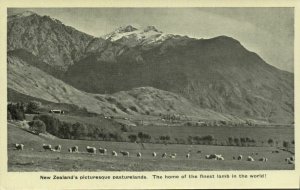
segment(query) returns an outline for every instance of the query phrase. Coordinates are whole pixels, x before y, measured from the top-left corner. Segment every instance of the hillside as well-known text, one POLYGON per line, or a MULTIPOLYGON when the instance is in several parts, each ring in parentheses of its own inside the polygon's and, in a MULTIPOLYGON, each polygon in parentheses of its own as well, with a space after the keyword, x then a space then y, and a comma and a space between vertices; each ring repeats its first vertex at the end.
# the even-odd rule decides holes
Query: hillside
MULTIPOLYGON (((190 116, 196 116, 200 119, 215 120, 238 120, 238 119, 228 115, 220 114, 208 109, 202 109, 192 104, 186 99, 170 92, 164 91, 149 87, 138 88, 127 91, 120 92, 110 95, 105 95, 86 93, 75 88, 29 64, 15 56, 10 55, 8 58, 8 89, 10 92, 11 98, 19 96, 18 100, 31 99, 27 97, 45 100, 47 105, 51 102, 58 104, 52 104, 57 107, 61 107, 64 105, 59 105, 58 103, 73 104, 86 109, 91 112, 108 115, 159 115, 160 113, 165 114, 184 114, 190 116)), ((65 107, 71 107, 66 105, 65 105, 65 107)))
POLYGON ((8 17, 7 30, 7 50, 9 51, 23 49, 38 57, 41 61, 46 63, 51 66, 55 70, 62 71, 66 71, 68 67, 83 56, 85 48, 89 42, 93 37, 68 26, 66 26, 58 20, 52 18, 48 16, 41 16, 33 12, 27 11, 26 12, 8 17))
MULTIPOLYGON (((99 110, 99 106, 104 106, 102 112, 114 112, 115 107, 118 113, 127 114, 116 106, 110 107, 107 111, 104 95, 96 95, 97 101, 93 94, 113 94, 122 91, 130 91, 135 88, 148 87, 174 93, 179 97, 184 98, 189 104, 174 100, 186 106, 183 110, 194 110, 186 108, 192 105, 197 110, 213 110, 224 115, 232 115, 248 119, 262 120, 272 123, 294 123, 294 74, 280 70, 268 64, 257 54, 248 50, 237 40, 226 36, 221 36, 209 39, 198 39, 165 33, 152 26, 141 28, 130 26, 120 27, 108 34, 100 37, 93 37, 88 35, 47 16, 41 16, 31 12, 24 13, 8 17, 8 55, 13 57, 44 72, 36 77, 42 77, 47 73, 57 78, 51 78, 51 82, 59 78, 60 87, 54 94, 49 94, 48 83, 44 82, 45 90, 35 90, 40 93, 46 92, 43 97, 50 101, 59 101, 88 107, 92 110, 99 110), (63 86, 70 90, 72 97, 68 94, 64 94, 63 86), (81 98, 72 96, 79 93, 81 98), (83 100, 88 101, 87 106, 83 100), (102 97, 103 102, 99 103, 102 97), (60 94, 58 98, 56 94, 60 94)), ((35 82, 31 81, 31 85, 27 84, 21 87, 12 82, 9 87, 23 94, 30 95, 34 94, 31 89, 35 82)), ((26 76, 23 70, 13 67, 20 72, 14 73, 14 80, 21 82, 26 76)), ((152 103, 153 110, 160 109, 157 103, 152 103)), ((146 114, 146 108, 140 108, 142 114, 146 114)), ((39 82, 37 78, 31 80, 39 82)))
MULTIPOLYGON (((65 76, 65 81, 79 89, 93 93, 113 93, 122 90, 129 90, 136 87, 148 86, 176 93, 185 97, 201 107, 212 109, 218 112, 236 115, 243 117, 259 119, 277 123, 280 122, 289 123, 293 122, 294 114, 294 103, 293 74, 278 69, 269 65, 265 62, 256 54, 247 50, 237 41, 224 35, 216 38, 204 40, 195 40, 183 38, 173 38, 165 40, 158 45, 157 44, 150 49, 145 49, 138 45, 132 47, 128 47, 120 53, 110 54, 115 55, 112 62, 101 58, 106 50, 96 52, 81 60, 69 68, 65 76)), ((114 47, 120 47, 125 45, 114 42, 114 47)))

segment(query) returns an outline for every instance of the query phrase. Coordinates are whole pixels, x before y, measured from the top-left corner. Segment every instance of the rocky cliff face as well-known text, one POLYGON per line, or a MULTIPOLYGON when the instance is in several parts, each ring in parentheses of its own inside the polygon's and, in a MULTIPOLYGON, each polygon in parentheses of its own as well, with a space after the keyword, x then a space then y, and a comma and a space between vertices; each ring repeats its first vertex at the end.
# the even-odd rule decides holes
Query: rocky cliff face
POLYGON ((77 30, 71 27, 65 25, 59 21, 48 16, 41 16, 31 12, 26 12, 8 17, 7 45, 8 51, 22 49, 27 51, 38 57, 41 61, 46 63, 56 70, 66 71, 70 65, 72 65, 82 57, 87 44, 91 41, 93 37, 77 30))
POLYGON ((8 17, 8 49, 9 53, 46 72, 51 74, 51 68, 62 71, 64 76, 62 80, 76 88, 91 93, 112 93, 146 86, 175 93, 188 99, 192 104, 205 109, 211 109, 224 114, 230 114, 245 118, 258 119, 278 123, 292 123, 294 119, 294 74, 282 71, 268 64, 256 54, 245 49, 240 42, 230 37, 222 36, 210 39, 197 39, 170 34, 165 34, 154 27, 136 28, 132 26, 121 27, 107 35, 98 38, 94 38, 65 25, 58 21, 46 16, 42 17, 33 13, 8 17))

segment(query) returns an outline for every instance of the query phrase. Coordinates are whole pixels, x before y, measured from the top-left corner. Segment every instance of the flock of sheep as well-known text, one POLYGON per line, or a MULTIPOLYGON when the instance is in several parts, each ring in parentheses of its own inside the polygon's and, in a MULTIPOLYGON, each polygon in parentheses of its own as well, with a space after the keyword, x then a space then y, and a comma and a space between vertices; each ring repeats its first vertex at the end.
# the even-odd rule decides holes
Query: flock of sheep
MULTIPOLYGON (((59 145, 53 147, 49 144, 43 144, 42 148, 46 151, 48 150, 56 152, 60 152, 62 147, 63 146, 59 145)), ((223 156, 220 154, 210 154, 205 156, 206 159, 217 160, 225 160, 223 156)), ((87 153, 96 154, 97 150, 97 148, 89 146, 87 146, 86 149, 87 153)), ((79 147, 77 146, 73 146, 68 149, 68 152, 73 153, 79 153, 79 147)), ((163 158, 167 158, 168 156, 171 158, 175 159, 177 155, 176 153, 172 153, 168 155, 167 153, 164 153, 160 156, 163 158)), ((285 159, 285 161, 289 164, 294 164, 295 159, 294 156, 292 156, 285 159)), ((100 154, 105 155, 107 154, 107 149, 105 148, 101 148, 101 147, 98 149, 100 154)), ((16 151, 17 150, 23 150, 24 148, 24 144, 15 144, 16 151)), ((120 151, 120 154, 124 156, 129 157, 129 152, 127 151, 120 151)), ((243 159, 243 155, 239 155, 237 158, 233 156, 233 160, 241 160, 243 159)), ((252 156, 248 156, 246 160, 251 162, 255 161, 253 157, 252 156)), ((269 158, 263 157, 258 160, 258 161, 267 162, 269 158)), ((112 156, 118 157, 118 153, 114 150, 111 152, 112 156)), ((142 153, 139 152, 135 155, 139 158, 143 157, 142 156, 142 153)), ((187 153, 185 157, 189 159, 191 155, 190 153, 191 152, 187 153)), ((157 157, 157 153, 153 151, 152 156, 153 157, 157 157)), ((198 151, 199 154, 202 151, 198 151)))

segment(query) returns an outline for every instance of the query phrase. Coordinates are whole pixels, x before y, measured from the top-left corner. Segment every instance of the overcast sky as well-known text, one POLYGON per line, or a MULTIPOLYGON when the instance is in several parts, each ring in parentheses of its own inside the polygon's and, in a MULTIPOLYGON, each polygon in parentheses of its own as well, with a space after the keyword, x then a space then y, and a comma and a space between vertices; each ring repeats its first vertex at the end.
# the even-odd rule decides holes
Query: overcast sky
POLYGON ((8 15, 15 14, 26 10, 30 10, 42 15, 48 15, 61 21, 65 24, 84 32, 98 37, 107 34, 120 26, 129 25, 144 27, 142 26, 154 25, 157 29, 166 33, 185 35, 198 38, 210 38, 225 34, 238 40, 249 50, 257 53, 268 63, 278 68, 293 72, 294 42, 294 8, 56 8, 44 9, 8 9, 8 15))

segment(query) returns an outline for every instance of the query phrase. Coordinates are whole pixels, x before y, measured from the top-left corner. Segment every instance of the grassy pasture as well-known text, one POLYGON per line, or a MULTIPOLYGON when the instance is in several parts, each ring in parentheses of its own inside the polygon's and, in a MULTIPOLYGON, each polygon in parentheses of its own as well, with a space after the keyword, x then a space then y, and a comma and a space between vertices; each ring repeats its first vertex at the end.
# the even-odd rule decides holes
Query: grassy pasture
MULTIPOLYGON (((278 142, 278 146, 282 146, 282 141, 287 141, 291 142, 294 138, 294 127, 281 126, 247 127, 211 127, 213 126, 206 127, 184 126, 175 126, 177 125, 170 126, 146 125, 131 126, 127 127, 128 132, 121 132, 120 130, 121 128, 119 124, 113 120, 103 118, 102 116, 96 117, 74 116, 68 115, 55 115, 59 120, 73 123, 78 122, 85 123, 90 125, 94 125, 101 126, 107 129, 120 131, 125 139, 131 134, 137 134, 138 132, 142 132, 151 135, 152 140, 157 139, 163 135, 169 135, 172 142, 176 138, 184 139, 186 141, 189 136, 201 136, 212 135, 216 139, 218 144, 227 145, 228 137, 239 138, 243 138, 248 137, 256 141, 256 146, 269 146, 268 141, 270 138, 273 139, 274 143, 278 142)), ((157 118, 143 118, 153 123, 157 121, 160 122, 157 118)), ((136 118, 132 118, 133 121, 136 118)))
POLYGON ((87 141, 81 140, 50 139, 45 137, 37 136, 27 132, 11 124, 8 124, 8 170, 11 171, 171 171, 221 170, 279 170, 294 169, 294 165, 287 164, 284 159, 292 154, 284 151, 279 151, 279 153, 272 153, 273 147, 245 147, 193 145, 177 145, 145 144, 143 145, 134 143, 120 142, 87 141), (256 161, 261 157, 266 157, 270 160, 267 162, 248 162, 244 160, 240 161, 235 160, 231 157, 241 154, 245 157, 253 153, 258 153, 253 156, 256 161), (98 147, 104 147, 108 149, 108 155, 103 155, 98 154, 94 155, 86 153, 85 149, 86 145, 98 147), (45 152, 42 148, 42 143, 48 143, 53 145, 62 144, 62 152, 45 152), (225 161, 208 160, 204 159, 205 155, 214 153, 221 154, 225 157, 225 161), (111 156, 111 150, 119 151, 124 150, 130 152, 130 157, 125 157, 121 156, 115 157, 111 156), (162 160, 161 155, 163 152, 172 153, 176 152, 178 156, 174 159, 168 158, 162 160), (80 153, 68 153, 66 149, 75 145, 79 146, 80 153), (24 151, 15 151, 13 145, 15 143, 23 143, 25 147, 24 151), (137 152, 142 152, 142 158, 140 159, 135 156, 137 152), (159 155, 155 158, 151 157, 151 153, 155 151, 159 155), (190 150, 191 158, 186 160, 185 156, 190 150), (196 153, 201 149, 202 153, 196 153))

